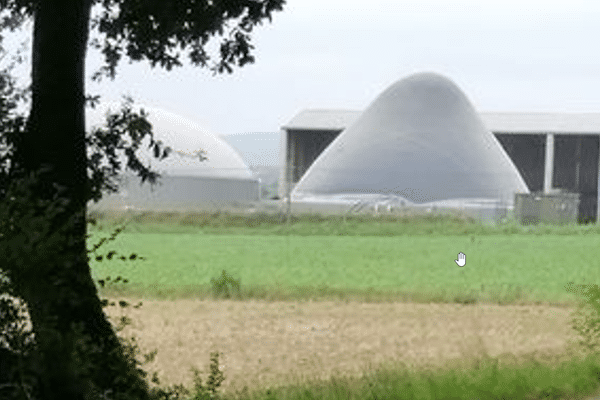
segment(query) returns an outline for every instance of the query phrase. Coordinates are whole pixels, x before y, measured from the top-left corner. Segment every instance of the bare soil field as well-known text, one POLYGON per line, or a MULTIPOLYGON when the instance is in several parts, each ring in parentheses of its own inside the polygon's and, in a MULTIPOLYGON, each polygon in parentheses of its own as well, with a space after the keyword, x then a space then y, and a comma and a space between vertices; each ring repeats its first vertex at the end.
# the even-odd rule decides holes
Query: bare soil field
POLYGON ((290 302, 180 300, 176 301, 144 301, 140 309, 109 307, 106 312, 110 317, 128 316, 134 322, 121 333, 125 336, 136 336, 142 352, 158 349, 157 358, 145 368, 151 372, 157 371, 163 384, 181 383, 191 386, 192 378, 190 367, 194 366, 201 370, 204 382, 208 372, 210 351, 221 351, 220 366, 225 375, 222 391, 289 384, 295 382, 293 377, 327 379, 335 372, 347 376, 359 376, 370 367, 387 362, 400 362, 411 368, 432 368, 446 366, 461 366, 468 359, 481 359, 486 353, 493 357, 500 357, 500 363, 519 363, 532 356, 541 361, 555 363, 568 357, 568 345, 576 336, 570 325, 572 308, 545 306, 516 306, 392 303, 368 304, 356 302, 290 302))

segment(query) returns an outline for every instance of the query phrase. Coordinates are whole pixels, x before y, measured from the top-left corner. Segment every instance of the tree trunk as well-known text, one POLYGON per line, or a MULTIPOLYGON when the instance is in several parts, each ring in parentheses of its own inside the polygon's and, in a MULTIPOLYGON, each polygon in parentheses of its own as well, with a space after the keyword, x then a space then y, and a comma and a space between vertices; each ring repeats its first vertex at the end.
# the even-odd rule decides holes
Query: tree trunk
POLYGON ((43 399, 89 399, 91 391, 103 393, 110 389, 120 393, 128 392, 135 398, 147 398, 147 385, 129 366, 114 330, 104 314, 88 265, 86 247, 86 218, 87 158, 85 142, 85 110, 84 71, 92 0, 39 0, 35 8, 32 62, 32 105, 25 135, 17 148, 17 159, 25 172, 37 171, 41 167, 50 167, 36 189, 35 198, 51 199, 56 185, 66 189, 64 196, 71 201, 65 211, 49 222, 52 232, 71 218, 74 222, 69 228, 70 234, 61 237, 59 246, 54 251, 36 255, 43 258, 41 262, 36 262, 33 274, 22 271, 12 271, 14 286, 28 305, 39 351, 43 399), (88 335, 92 346, 99 346, 99 353, 88 352, 78 358, 73 352, 81 338, 76 332, 75 326, 81 327, 83 334, 88 335), (89 369, 81 367, 81 358, 90 362, 89 369))

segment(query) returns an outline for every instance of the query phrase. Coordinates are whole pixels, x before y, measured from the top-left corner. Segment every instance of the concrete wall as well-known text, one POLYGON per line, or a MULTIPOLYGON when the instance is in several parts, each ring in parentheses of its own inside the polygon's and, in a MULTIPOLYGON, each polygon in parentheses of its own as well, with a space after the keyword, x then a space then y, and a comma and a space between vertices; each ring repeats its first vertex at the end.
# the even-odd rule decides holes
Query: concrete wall
POLYGON ((89 210, 116 209, 131 208, 153 210, 173 210, 177 209, 196 210, 219 208, 225 208, 235 203, 252 203, 260 200, 260 184, 258 180, 250 179, 225 179, 198 177, 174 177, 164 176, 160 178, 161 183, 153 187, 148 183, 140 184, 140 178, 130 175, 126 175, 118 193, 106 197, 96 204, 90 201, 89 210))

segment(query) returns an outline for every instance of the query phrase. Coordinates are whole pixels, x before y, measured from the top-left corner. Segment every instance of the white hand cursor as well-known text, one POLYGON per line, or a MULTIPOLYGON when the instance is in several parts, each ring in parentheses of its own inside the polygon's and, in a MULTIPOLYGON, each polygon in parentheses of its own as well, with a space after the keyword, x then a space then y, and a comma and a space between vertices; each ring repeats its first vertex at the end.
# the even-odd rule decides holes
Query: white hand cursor
POLYGON ((458 260, 455 260, 456 264, 460 267, 461 267, 465 266, 466 262, 466 256, 464 253, 460 252, 459 254, 458 252, 458 260))

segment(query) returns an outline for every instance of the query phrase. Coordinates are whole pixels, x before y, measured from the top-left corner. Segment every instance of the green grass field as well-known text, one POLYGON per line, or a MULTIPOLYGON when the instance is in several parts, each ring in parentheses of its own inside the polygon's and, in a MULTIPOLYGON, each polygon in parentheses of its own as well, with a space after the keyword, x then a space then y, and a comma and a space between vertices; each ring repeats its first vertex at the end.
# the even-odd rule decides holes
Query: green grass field
MULTIPOLYGON (((403 232, 389 221, 354 222, 350 223, 326 221, 312 223, 300 222, 286 229, 280 225, 235 226, 235 220, 224 226, 194 226, 188 219, 185 225, 175 223, 158 225, 135 223, 105 248, 125 254, 135 252, 147 260, 98 262, 91 258, 94 278, 122 276, 130 281, 127 290, 148 295, 184 297, 206 294, 210 288, 210 279, 225 270, 257 296, 268 291, 279 296, 296 298, 340 294, 389 298, 411 299, 415 301, 491 301, 503 303, 534 302, 570 304, 576 297, 564 289, 568 282, 600 284, 600 235, 583 229, 567 234, 544 227, 530 228, 512 233, 500 233, 491 228, 478 231, 479 227, 456 223, 459 234, 450 235, 451 226, 434 221, 419 232, 403 232), (454 263, 459 251, 467 254, 467 266, 460 268, 454 263)), ((106 225, 92 231, 91 244, 110 230, 106 225)))
MULTIPOLYGON (((160 298, 205 297, 211 294, 211 280, 225 270, 241 282, 242 298, 296 299, 330 297, 347 298, 354 297, 364 301, 393 300, 475 303, 479 301, 506 304, 538 302, 573 305, 577 297, 565 289, 566 284, 600 284, 600 225, 554 227, 550 226, 523 227, 513 222, 491 227, 459 219, 425 217, 413 218, 348 219, 311 216, 293 219, 290 224, 281 224, 281 217, 261 215, 248 217, 219 214, 209 215, 147 214, 100 215, 99 224, 91 228, 90 246, 102 237, 107 237, 120 222, 129 221, 130 225, 123 233, 92 256, 91 268, 95 279, 120 276, 130 280, 129 284, 102 290, 105 295, 117 293, 160 298), (110 250, 126 255, 136 253, 147 260, 99 262, 94 257, 110 250), (454 262, 459 251, 467 254, 467 265, 461 269, 454 262)), ((290 400, 327 399, 394 399, 429 400, 450 398, 461 400, 524 399, 530 400, 583 398, 599 390, 600 356, 593 352, 587 357, 552 366, 532 362, 513 367, 499 367, 496 359, 484 359, 478 368, 414 373, 395 366, 375 366, 361 379, 338 377, 326 382, 307 382, 282 388, 259 390, 223 399, 290 400)), ((195 388, 196 397, 171 397, 180 399, 203 398, 201 389, 195 388)))

